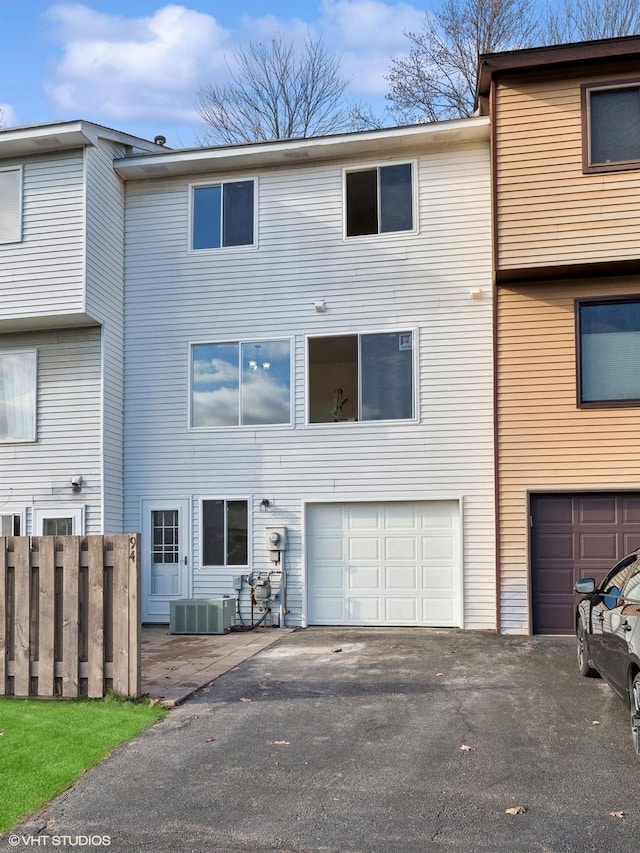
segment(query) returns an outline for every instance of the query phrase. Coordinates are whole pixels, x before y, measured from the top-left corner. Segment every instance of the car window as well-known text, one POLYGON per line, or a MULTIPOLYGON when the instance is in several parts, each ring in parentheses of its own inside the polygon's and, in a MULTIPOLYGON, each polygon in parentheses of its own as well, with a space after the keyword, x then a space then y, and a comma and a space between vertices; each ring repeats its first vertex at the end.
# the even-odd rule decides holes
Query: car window
POLYGON ((637 551, 624 558, 616 564, 605 578, 600 587, 601 601, 607 609, 612 609, 618 607, 622 589, 629 581, 630 577, 635 576, 640 570, 640 555, 637 551))
POLYGON ((633 570, 630 576, 627 580, 622 590, 622 594, 625 599, 632 601, 640 601, 640 560, 637 560, 633 566, 631 567, 633 570))

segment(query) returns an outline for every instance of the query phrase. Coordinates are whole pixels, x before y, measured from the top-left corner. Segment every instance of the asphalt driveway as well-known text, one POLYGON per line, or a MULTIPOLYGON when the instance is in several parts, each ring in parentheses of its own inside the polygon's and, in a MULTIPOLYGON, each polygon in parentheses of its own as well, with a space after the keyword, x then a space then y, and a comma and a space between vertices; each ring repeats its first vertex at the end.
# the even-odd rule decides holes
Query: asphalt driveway
MULTIPOLYGON (((276 850, 291 853, 420 853, 431 851, 510 853, 532 851, 632 853, 640 846, 640 764, 632 748, 627 711, 604 683, 577 676, 572 638, 509 638, 471 632, 407 629, 306 629, 289 635, 205 688, 147 733, 118 750, 36 818, 15 830, 21 836, 52 836, 89 839, 73 849, 96 849, 99 836, 110 836, 110 851, 250 853, 276 850), (527 811, 512 816, 505 810, 520 806, 527 811)), ((9 847, 5 836, 1 850, 43 845, 37 841, 9 847)))

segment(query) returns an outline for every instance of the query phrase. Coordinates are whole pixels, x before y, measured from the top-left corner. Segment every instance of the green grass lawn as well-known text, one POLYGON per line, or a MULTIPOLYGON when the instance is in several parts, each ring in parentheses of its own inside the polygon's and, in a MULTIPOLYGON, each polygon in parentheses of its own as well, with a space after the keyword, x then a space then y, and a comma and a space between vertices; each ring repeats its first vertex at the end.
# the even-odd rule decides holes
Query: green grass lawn
POLYGON ((116 699, 57 701, 1 698, 0 703, 0 832, 10 828, 22 818, 34 812, 67 788, 88 769, 98 763, 117 745, 132 738, 167 713, 163 707, 145 702, 120 701, 116 699))

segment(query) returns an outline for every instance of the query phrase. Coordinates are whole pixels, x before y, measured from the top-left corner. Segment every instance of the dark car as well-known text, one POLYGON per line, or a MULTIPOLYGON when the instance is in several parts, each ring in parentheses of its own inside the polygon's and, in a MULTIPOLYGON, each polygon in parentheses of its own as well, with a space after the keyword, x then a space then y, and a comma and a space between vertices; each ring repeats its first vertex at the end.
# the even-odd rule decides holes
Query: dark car
POLYGON ((584 676, 601 675, 630 708, 632 736, 636 752, 640 755, 640 548, 617 563, 598 585, 592 577, 577 581, 575 591, 585 597, 577 605, 576 620, 577 650, 579 672, 584 676))

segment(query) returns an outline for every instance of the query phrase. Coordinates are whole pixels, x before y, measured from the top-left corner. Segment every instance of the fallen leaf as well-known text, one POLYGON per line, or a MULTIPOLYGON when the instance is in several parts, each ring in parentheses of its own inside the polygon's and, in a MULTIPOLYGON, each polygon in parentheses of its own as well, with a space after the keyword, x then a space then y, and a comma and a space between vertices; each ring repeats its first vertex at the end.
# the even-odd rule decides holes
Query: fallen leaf
POLYGON ((521 805, 505 809, 505 813, 511 815, 518 815, 523 814, 527 812, 527 808, 521 805))
POLYGON ((436 677, 443 677, 444 675, 444 673, 440 672, 439 671, 436 675, 436 677))
POLYGON ((475 751, 477 750, 473 747, 465 744, 460 745, 460 751, 468 752, 475 751))
POLYGON ((208 737, 206 740, 207 743, 210 743, 215 741, 215 738, 211 737, 208 737))
POLYGON ((252 701, 250 698, 248 698, 242 697, 239 701, 244 703, 248 703, 252 701))
POLYGON ((276 745, 290 745, 290 742, 285 740, 278 740, 273 742, 275 746, 276 745))
POLYGON ((593 722, 592 720, 592 725, 599 725, 601 724, 600 721, 594 720, 593 722))
POLYGON ((609 815, 615 818, 622 819, 626 818, 625 817, 625 813, 622 811, 611 811, 613 812, 609 812, 609 815))
POLYGON ((333 653, 333 654, 342 652, 342 648, 341 647, 338 647, 331 649, 331 653, 333 653))

